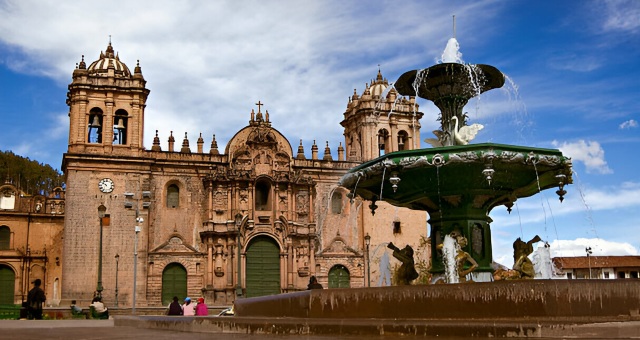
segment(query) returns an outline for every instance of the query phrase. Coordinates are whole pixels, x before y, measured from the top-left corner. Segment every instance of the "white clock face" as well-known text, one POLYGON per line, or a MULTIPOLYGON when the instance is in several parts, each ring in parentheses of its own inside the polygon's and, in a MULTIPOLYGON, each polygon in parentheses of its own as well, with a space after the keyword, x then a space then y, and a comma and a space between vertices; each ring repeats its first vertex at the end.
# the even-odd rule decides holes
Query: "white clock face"
POLYGON ((105 193, 109 193, 113 191, 114 187, 114 183, 111 179, 107 178, 105 178, 101 180, 100 181, 98 185, 98 186, 101 192, 105 193))

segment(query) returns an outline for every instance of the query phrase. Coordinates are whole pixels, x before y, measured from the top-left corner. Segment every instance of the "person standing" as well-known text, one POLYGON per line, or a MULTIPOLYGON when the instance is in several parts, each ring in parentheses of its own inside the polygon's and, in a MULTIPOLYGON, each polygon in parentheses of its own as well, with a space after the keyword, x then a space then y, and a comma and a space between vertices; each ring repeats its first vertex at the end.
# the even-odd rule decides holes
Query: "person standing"
POLYGON ((202 298, 198 298, 198 301, 195 310, 195 315, 198 316, 207 316, 208 314, 208 308, 204 301, 204 298, 200 297, 202 298))
POLYGON ((46 300, 45 292, 40 288, 41 284, 41 279, 37 279, 32 282, 34 286, 28 293, 27 297, 28 319, 32 319, 41 320, 43 317, 43 305, 46 300))
POLYGON ((191 300, 189 297, 185 297, 185 302, 182 307, 183 311, 183 315, 187 316, 191 316, 195 315, 195 308, 194 304, 191 304, 191 300))
POLYGON ((178 301, 179 301, 178 297, 174 295, 173 300, 170 304, 167 314, 168 315, 174 315, 172 316, 178 315, 182 315, 183 313, 182 307, 181 306, 178 301))

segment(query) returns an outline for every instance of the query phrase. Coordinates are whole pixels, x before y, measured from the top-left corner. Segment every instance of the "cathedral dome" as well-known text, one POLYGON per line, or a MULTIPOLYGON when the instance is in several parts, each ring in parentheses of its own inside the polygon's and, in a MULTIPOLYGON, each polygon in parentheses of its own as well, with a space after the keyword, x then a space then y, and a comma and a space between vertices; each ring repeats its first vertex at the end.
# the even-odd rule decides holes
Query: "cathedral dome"
POLYGON ((369 89, 370 93, 373 97, 380 96, 381 96, 388 87, 389 85, 387 79, 384 79, 381 74, 380 69, 379 71, 376 80, 371 82, 371 85, 369 89))
POLYGON ((130 77, 131 73, 129 69, 125 63, 121 62, 118 55, 113 53, 115 52, 110 42, 105 52, 100 52, 100 58, 92 63, 88 68, 89 74, 100 75, 106 75, 111 66, 114 70, 115 76, 122 77, 130 77))

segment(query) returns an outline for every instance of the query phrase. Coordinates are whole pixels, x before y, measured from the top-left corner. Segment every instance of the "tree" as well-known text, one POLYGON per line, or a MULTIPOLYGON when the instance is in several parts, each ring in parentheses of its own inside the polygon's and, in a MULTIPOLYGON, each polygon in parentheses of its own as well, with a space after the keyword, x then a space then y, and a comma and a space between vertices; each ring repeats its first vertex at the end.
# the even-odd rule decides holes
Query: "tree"
POLYGON ((38 194, 47 195, 52 192, 55 187, 64 187, 64 175, 58 170, 53 168, 49 165, 37 162, 28 158, 17 155, 10 151, 0 151, 0 185, 7 180, 16 186, 20 190, 27 194, 38 194))

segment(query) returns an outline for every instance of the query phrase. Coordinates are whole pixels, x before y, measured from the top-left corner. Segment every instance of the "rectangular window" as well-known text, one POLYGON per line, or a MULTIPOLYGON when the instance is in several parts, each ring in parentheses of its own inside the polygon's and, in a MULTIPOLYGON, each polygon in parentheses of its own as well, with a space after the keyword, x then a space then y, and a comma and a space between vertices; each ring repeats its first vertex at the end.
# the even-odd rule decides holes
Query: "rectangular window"
POLYGON ((631 271, 630 274, 630 278, 634 278, 637 279, 638 277, 638 271, 631 271))
POLYGON ((618 273, 618 277, 619 279, 623 279, 626 278, 625 272, 621 271, 619 272, 618 273))
POLYGON ((393 224, 393 232, 394 234, 398 234, 401 233, 401 222, 399 221, 394 221, 393 224))
POLYGON ((572 279, 573 277, 572 273, 567 273, 567 279, 572 279))
POLYGON ((605 279, 609 279, 610 277, 609 276, 609 272, 604 272, 604 277, 605 279))

